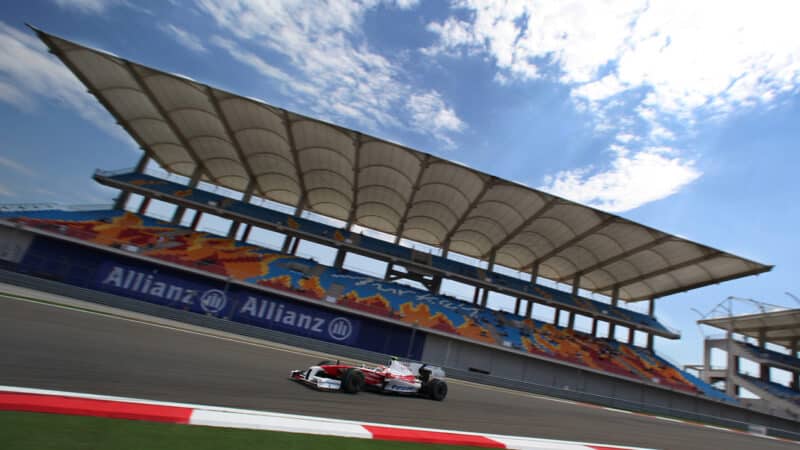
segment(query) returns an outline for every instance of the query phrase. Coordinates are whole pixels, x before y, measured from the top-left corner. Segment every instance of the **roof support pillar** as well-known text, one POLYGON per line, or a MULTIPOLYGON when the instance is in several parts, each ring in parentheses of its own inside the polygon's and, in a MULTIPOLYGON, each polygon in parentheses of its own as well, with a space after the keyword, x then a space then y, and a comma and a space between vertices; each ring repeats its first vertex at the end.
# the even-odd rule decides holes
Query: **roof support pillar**
POLYGON ((299 237, 295 237, 291 247, 290 254, 295 255, 296 255, 301 239, 299 237))
POLYGON ((539 271, 539 264, 532 266, 531 271, 531 284, 536 285, 539 271))
MULTIPOLYGON (((286 253, 289 252, 290 246, 292 244, 292 240, 297 238, 289 234, 285 234, 284 241, 282 247, 282 253, 286 253)), ((305 196, 303 195, 300 199, 293 215, 295 217, 300 217, 304 211, 305 201, 305 196)))
POLYGON ((294 236, 287 234, 286 233, 281 249, 281 253, 289 253, 289 250, 291 246, 294 236))
POLYGON ((650 317, 654 317, 655 307, 655 298, 651 298, 649 301, 648 308, 648 314, 650 317))
POLYGON ((384 277, 384 280, 389 280, 389 278, 393 268, 393 264, 388 262, 384 277))
MULTIPOLYGON (((255 183, 252 179, 248 184, 248 185, 241 200, 242 203, 249 204, 252 197, 253 192, 255 188, 255 183)), ((236 235, 242 222, 234 220, 230 228, 227 237, 235 240, 236 235)))
POLYGON ((579 289, 581 276, 580 275, 576 275, 573 281, 572 286, 572 296, 577 298, 579 289))
MULTIPOLYGON (((759 369, 760 378, 762 381, 769 382, 770 378, 769 365, 765 363, 761 363, 759 369)), ((766 348, 766 328, 762 328, 758 330, 758 344, 759 348, 764 349, 766 348)))
POLYGON ((534 304, 533 300, 529 299, 527 304, 525 317, 529 319, 533 318, 532 317, 532 313, 534 305, 534 304))
MULTIPOLYGON (((190 179, 189 188, 192 189, 196 188, 199 183, 202 173, 201 165, 197 165, 190 179)), ((172 218, 171 223, 175 225, 180 225, 180 223, 186 210, 186 208, 182 206, 178 206, 172 218)))
POLYGON ((521 302, 522 299, 519 297, 517 297, 515 303, 515 305, 514 314, 518 316, 520 312, 521 302))
POLYGON ((344 261, 347 253, 344 248, 340 247, 337 251, 337 252, 334 263, 334 268, 338 269, 342 269, 344 261))
POLYGON ((481 300, 481 307, 485 308, 488 302, 489 290, 490 289, 484 288, 482 293, 481 300))
POLYGON ((481 288, 476 286, 475 289, 473 297, 473 304, 478 304, 479 297, 481 288))
MULTIPOLYGON (((486 271, 487 275, 492 272, 494 268, 495 260, 496 253, 494 251, 490 256, 487 267, 486 271)), ((484 288, 483 291, 481 301, 481 306, 485 308, 488 302, 488 298, 490 291, 488 288, 484 288)))
POLYGON ((571 311, 569 312, 568 321, 568 326, 567 324, 568 329, 572 330, 574 329, 575 315, 576 315, 575 312, 571 311))
POLYGON ((597 336, 597 330, 598 320, 597 318, 593 318, 592 322, 591 333, 592 336, 595 337, 597 336))
POLYGON ((654 341, 655 335, 652 333, 648 333, 647 342, 647 348, 651 351, 655 350, 654 349, 654 341))
POLYGON ((195 214, 191 223, 190 227, 192 230, 196 230, 203 214, 203 212, 198 210, 195 210, 195 214))
POLYGON ((434 276, 432 282, 433 287, 432 292, 435 294, 439 295, 441 291, 441 289, 443 278, 439 276, 434 276))
MULTIPOLYGON (((611 305, 617 308, 619 297, 619 286, 614 286, 612 293, 612 298, 611 305)), ((609 326, 608 337, 613 340, 615 339, 616 324, 613 322, 609 322, 609 326)))
POLYGON ((790 349, 792 357, 796 358, 797 357, 798 347, 798 338, 793 338, 790 344, 790 349))
POLYGON ((141 215, 145 215, 148 207, 150 203, 151 199, 150 197, 143 197, 142 202, 139 207, 137 211, 137 214, 141 215))
POLYGON ((627 342, 629 345, 633 345, 635 331, 633 327, 628 327, 628 337, 627 342))
POLYGON ((559 326, 560 318, 561 314, 561 310, 560 308, 556 308, 556 310, 554 320, 554 324, 555 326, 559 326))
MULTIPOLYGON (((121 191, 115 201, 114 209, 123 210, 128 202, 130 195, 129 191, 121 191)), ((150 160, 150 158, 145 151, 140 159, 135 168, 134 172, 139 174, 144 173, 146 167, 150 160)))
POLYGON ((249 224, 246 224, 244 232, 241 239, 242 242, 247 242, 249 238, 252 228, 252 224, 247 223, 249 224))

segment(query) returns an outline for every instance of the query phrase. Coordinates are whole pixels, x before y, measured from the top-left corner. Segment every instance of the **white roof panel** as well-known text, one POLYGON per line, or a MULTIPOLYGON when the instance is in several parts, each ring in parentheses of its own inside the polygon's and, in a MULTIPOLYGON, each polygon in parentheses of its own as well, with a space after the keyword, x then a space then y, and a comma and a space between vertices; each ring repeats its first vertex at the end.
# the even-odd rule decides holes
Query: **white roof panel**
POLYGON ((631 221, 384 140, 204 85, 185 77, 160 71, 38 31, 40 38, 68 66, 152 158, 169 171, 190 177, 197 168, 201 177, 222 186, 242 191, 252 186, 254 195, 447 249, 523 271, 537 270, 538 275, 560 282, 578 283, 578 287, 629 301, 649 299, 770 270, 768 266, 655 230, 631 221))

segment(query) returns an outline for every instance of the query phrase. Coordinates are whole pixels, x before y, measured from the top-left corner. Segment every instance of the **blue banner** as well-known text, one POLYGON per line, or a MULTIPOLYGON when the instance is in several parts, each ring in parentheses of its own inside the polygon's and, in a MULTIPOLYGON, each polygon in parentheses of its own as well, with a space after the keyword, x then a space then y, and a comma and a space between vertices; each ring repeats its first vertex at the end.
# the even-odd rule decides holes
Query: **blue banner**
POLYGON ((185 276, 177 276, 157 270, 144 268, 112 262, 105 262, 99 268, 95 282, 95 286, 99 289, 171 307, 219 317, 227 317, 232 307, 227 291, 221 283, 217 284, 212 282, 190 280, 185 276))
POLYGON ((269 296, 259 295, 248 292, 241 292, 238 297, 237 308, 232 320, 291 333, 342 344, 353 345, 357 343, 361 326, 360 320, 350 315, 338 314, 334 311, 329 311, 284 300, 269 296))

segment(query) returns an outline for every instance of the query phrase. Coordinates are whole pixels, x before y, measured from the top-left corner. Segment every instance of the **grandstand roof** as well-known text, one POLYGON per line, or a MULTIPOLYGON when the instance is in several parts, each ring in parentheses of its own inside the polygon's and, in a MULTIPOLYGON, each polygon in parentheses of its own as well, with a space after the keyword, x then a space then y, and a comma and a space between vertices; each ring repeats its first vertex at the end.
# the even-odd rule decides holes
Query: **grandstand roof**
POLYGON ((800 339, 800 309, 785 310, 716 318, 704 319, 697 322, 757 339, 760 339, 763 331, 765 341, 771 343, 790 348, 793 340, 800 339))
POLYGON ((147 153, 166 170, 190 177, 197 169, 203 180, 242 192, 252 187, 254 195, 359 225, 481 259, 526 272, 537 266, 539 276, 571 284, 579 277, 579 288, 611 296, 616 288, 621 300, 636 301, 659 297, 770 270, 768 266, 709 247, 422 152, 193 81, 185 77, 160 71, 35 30, 55 55, 67 65, 147 153))

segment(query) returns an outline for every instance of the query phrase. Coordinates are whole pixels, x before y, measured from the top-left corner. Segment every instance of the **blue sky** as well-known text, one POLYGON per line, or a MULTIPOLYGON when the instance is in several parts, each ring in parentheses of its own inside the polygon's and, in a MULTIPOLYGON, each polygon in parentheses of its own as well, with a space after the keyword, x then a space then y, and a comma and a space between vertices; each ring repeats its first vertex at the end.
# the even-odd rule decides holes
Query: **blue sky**
POLYGON ((701 2, 668 0, 595 2, 533 1, 507 5, 500 1, 365 0, 356 2, 183 0, 140 2, 129 0, 45 0, 3 3, 0 14, 0 203, 56 201, 70 204, 108 203, 116 193, 91 182, 92 170, 132 167, 141 153, 130 138, 24 25, 26 21, 44 30, 135 61, 387 139, 615 213, 647 225, 777 267, 772 272, 672 296, 657 302, 657 317, 684 334, 680 341, 657 340, 657 350, 682 364, 700 362, 701 337, 692 308, 705 312, 730 295, 794 307, 799 305, 784 292, 800 294, 797 232, 800 152, 800 36, 795 21, 800 14, 797 1, 737 2, 701 2))

